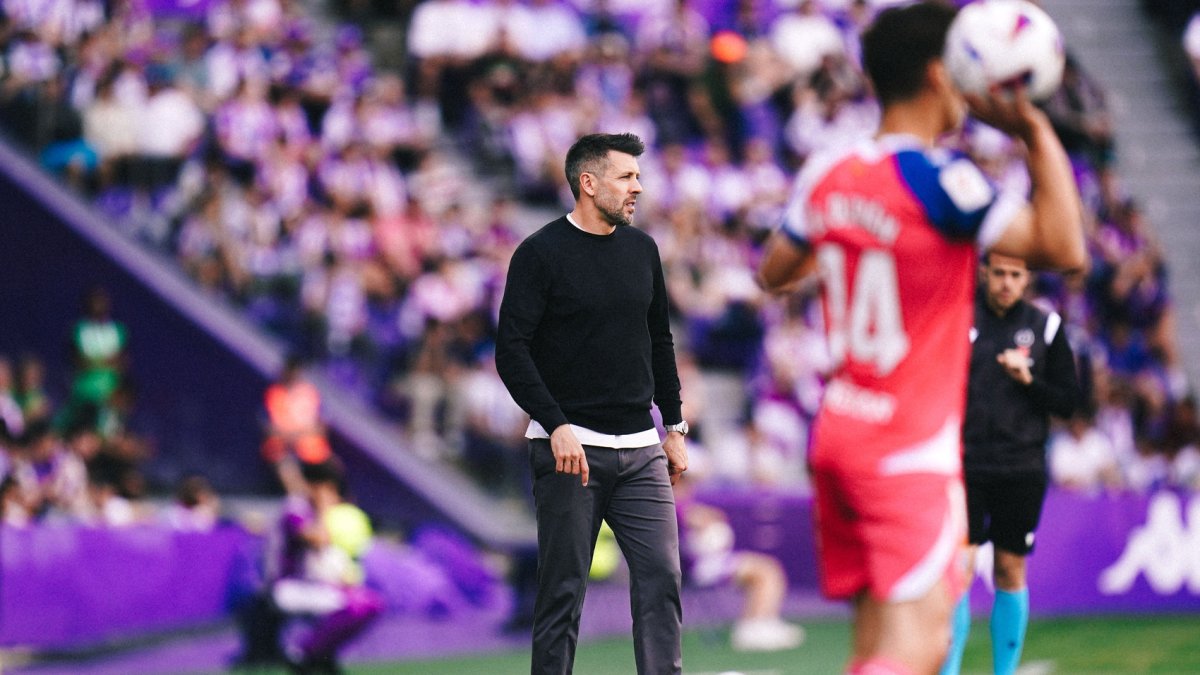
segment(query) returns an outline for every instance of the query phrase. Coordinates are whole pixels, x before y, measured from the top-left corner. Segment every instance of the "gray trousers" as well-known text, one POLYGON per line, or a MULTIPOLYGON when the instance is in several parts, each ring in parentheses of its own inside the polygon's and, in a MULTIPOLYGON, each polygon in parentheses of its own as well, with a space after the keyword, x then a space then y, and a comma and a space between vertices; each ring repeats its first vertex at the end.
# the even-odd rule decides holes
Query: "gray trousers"
POLYGON ((659 445, 628 449, 584 446, 590 471, 589 484, 583 488, 579 474, 556 473, 554 459, 548 439, 531 439, 530 446, 538 536, 538 584, 532 633, 532 675, 567 675, 572 672, 581 614, 592 557, 602 519, 608 522, 629 566, 635 657, 638 675, 677 675, 682 672, 679 538, 673 492, 669 481, 666 456, 659 445))

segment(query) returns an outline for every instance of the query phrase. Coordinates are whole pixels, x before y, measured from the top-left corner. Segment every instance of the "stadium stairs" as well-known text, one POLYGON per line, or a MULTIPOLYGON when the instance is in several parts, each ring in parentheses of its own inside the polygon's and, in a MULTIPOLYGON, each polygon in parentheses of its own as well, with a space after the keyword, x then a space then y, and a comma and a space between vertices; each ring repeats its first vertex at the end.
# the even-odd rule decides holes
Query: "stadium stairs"
POLYGON ((1200 382, 1200 235, 1200 149, 1190 126, 1189 104, 1185 98, 1179 33, 1160 28, 1142 10, 1140 0, 1042 0, 1041 4, 1059 23, 1069 49, 1077 55, 1084 68, 1107 90, 1116 137, 1117 170, 1126 192, 1140 203, 1161 240, 1169 266, 1171 290, 1176 306, 1181 357, 1191 384, 1200 382))

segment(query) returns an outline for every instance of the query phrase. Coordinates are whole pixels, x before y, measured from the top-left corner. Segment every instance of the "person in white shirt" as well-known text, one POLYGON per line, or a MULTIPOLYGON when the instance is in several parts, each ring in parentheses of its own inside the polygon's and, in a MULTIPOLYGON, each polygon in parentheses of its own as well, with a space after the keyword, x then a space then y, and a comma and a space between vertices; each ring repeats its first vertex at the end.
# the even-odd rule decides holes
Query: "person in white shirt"
POLYGON ((1114 489, 1121 486, 1120 473, 1112 444, 1106 436, 1092 424, 1091 417, 1083 413, 1077 413, 1068 421, 1066 429, 1054 435, 1049 443, 1049 468, 1054 484, 1076 491, 1094 492, 1103 488, 1114 489))
POLYGON ((143 186, 151 191, 173 182, 182 164, 201 139, 205 126, 205 116, 194 99, 186 92, 174 86, 172 75, 165 67, 152 65, 147 68, 146 77, 149 93, 138 123, 138 152, 143 186))

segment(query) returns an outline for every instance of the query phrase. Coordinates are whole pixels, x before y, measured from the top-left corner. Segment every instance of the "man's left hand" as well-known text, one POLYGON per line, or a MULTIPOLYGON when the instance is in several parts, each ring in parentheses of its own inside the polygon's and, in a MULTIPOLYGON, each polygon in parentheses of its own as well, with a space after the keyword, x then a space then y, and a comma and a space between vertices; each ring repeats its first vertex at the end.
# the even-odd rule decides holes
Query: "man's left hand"
POLYGON ((677 432, 667 432, 666 438, 661 442, 668 461, 668 468, 671 484, 675 484, 679 477, 688 467, 688 455, 684 435, 677 432))

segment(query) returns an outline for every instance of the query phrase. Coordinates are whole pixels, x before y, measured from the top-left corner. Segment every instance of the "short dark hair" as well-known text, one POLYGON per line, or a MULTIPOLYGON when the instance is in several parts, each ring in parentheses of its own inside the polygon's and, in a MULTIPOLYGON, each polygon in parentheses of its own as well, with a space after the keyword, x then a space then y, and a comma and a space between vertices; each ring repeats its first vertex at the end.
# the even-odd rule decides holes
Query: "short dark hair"
POLYGON ((645 148, 643 141, 633 133, 622 133, 620 134, 591 134, 583 136, 574 143, 567 153, 565 165, 565 174, 573 196, 577 201, 580 196, 579 176, 584 172, 601 173, 607 165, 608 152, 614 151, 638 157, 643 153, 645 148))
POLYGON ((931 61, 942 58, 947 32, 958 10, 954 7, 938 0, 927 0, 913 5, 889 8, 880 13, 862 36, 862 59, 864 68, 874 87, 874 92, 882 106, 912 98, 919 93, 923 85, 926 67, 931 61))
MULTIPOLYGON (((990 268, 992 264, 992 256, 996 254, 996 252, 988 248, 980 257, 981 264, 986 267, 990 268)), ((1005 257, 1015 260, 1019 260, 1026 265, 1027 270, 1028 268, 1028 264, 1026 260, 1018 256, 999 254, 1005 257)))

